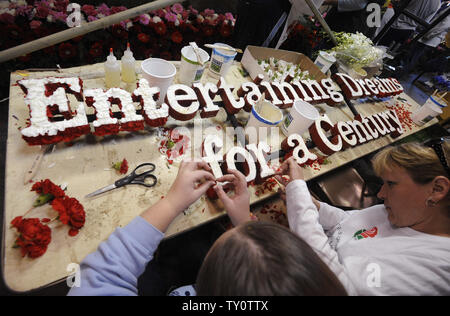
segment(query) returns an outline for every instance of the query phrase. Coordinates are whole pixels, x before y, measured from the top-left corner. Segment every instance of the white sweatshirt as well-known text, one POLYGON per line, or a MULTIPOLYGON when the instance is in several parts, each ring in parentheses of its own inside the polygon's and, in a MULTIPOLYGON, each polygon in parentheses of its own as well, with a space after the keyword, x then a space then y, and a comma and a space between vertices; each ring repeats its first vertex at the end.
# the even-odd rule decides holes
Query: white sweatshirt
POLYGON ((431 235, 419 232, 409 228, 397 228, 389 223, 384 205, 378 205, 359 211, 345 211, 320 202, 320 211, 315 207, 305 182, 301 180, 295 180, 288 184, 286 188, 288 217, 290 228, 311 246, 337 276, 350 295, 450 295, 450 238, 431 235))

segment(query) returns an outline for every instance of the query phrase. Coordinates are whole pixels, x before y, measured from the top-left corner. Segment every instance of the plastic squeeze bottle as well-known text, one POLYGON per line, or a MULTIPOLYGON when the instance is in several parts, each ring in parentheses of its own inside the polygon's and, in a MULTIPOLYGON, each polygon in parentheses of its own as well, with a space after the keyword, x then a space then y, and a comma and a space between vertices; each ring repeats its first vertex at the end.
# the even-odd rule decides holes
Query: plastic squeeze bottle
POLYGON ((123 56, 121 60, 122 70, 122 80, 125 82, 130 83, 134 83, 136 80, 135 63, 135 59, 131 50, 130 49, 130 45, 131 44, 127 43, 127 50, 125 51, 123 56))
POLYGON ((113 53, 113 49, 111 47, 110 49, 110 54, 107 58, 107 60, 104 65, 105 69, 105 83, 107 88, 115 87, 119 87, 121 82, 120 69, 120 65, 113 53))

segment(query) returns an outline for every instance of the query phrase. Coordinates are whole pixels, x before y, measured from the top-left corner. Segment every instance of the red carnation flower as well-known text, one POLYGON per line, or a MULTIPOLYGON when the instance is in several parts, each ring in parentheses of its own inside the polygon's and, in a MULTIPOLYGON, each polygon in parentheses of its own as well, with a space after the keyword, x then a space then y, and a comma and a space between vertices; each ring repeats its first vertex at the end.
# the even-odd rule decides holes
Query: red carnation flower
POLYGON ((26 255, 31 258, 36 258, 42 256, 46 251, 48 246, 51 241, 51 229, 46 225, 42 224, 40 220, 36 218, 23 219, 20 215, 19 217, 14 218, 11 224, 14 228, 16 228, 20 235, 15 242, 15 246, 21 248, 22 258, 26 255))
POLYGON ((76 56, 77 54, 77 50, 75 46, 69 43, 61 43, 58 48, 59 52, 59 56, 63 59, 70 59, 76 56))
POLYGON ((183 40, 183 36, 180 32, 176 31, 174 32, 173 32, 171 36, 171 40, 175 43, 180 44, 183 40))
POLYGON ((72 236, 77 235, 79 230, 84 226, 85 220, 85 213, 84 208, 77 199, 68 197, 67 196, 63 198, 54 199, 51 204, 54 210, 59 213, 59 220, 64 224, 70 226, 69 235, 72 236))
POLYGON ((214 33, 215 31, 213 27, 206 25, 207 26, 203 26, 202 29, 203 33, 206 37, 210 37, 210 36, 214 35, 214 33))
POLYGON ((155 32, 160 35, 164 35, 165 34, 167 30, 166 26, 163 22, 159 22, 154 25, 155 32))
POLYGON ((199 31, 199 29, 192 24, 187 24, 188 28, 194 33, 198 33, 199 31))
POLYGON ((99 13, 95 10, 95 6, 86 4, 81 7, 81 11, 82 11, 88 16, 95 16, 99 13))
POLYGON ((113 36, 114 36, 121 39, 127 39, 128 37, 128 32, 119 24, 115 24, 117 25, 113 25, 111 29, 113 36))
POLYGON ((225 23, 223 24, 222 24, 219 30, 219 31, 223 38, 224 37, 230 37, 232 33, 233 29, 231 26, 225 23))
POLYGON ((139 33, 137 36, 138 40, 143 43, 148 43, 150 40, 150 36, 144 33, 139 33))
POLYGON ((46 6, 42 4, 40 4, 40 5, 36 7, 36 14, 35 16, 39 18, 46 19, 47 17, 50 13, 50 9, 46 6))
POLYGON ((5 24, 14 24, 15 20, 15 16, 8 13, 3 13, 1 14, 0 15, 0 22, 4 23, 5 24))
POLYGON ((128 9, 124 6, 112 6, 110 9, 110 13, 113 14, 118 13, 124 11, 125 11, 128 9))
POLYGON ((65 12, 67 11, 67 7, 69 3, 69 0, 55 0, 54 2, 54 6, 55 10, 61 12, 65 12))
POLYGON ((94 58, 102 56, 103 52, 103 47, 101 43, 97 42, 95 42, 91 47, 89 51, 90 56, 94 58))
POLYGON ((46 179, 40 181, 33 184, 31 191, 34 191, 42 195, 50 194, 54 196, 56 198, 60 198, 65 196, 65 192, 57 185, 56 185, 49 180, 50 179, 46 179))
POLYGON ((124 159, 120 162, 117 162, 113 164, 112 168, 118 171, 122 174, 126 174, 128 171, 128 167, 129 169, 128 163, 126 159, 124 159))
POLYGON ((126 174, 128 171, 128 163, 126 159, 123 159, 123 160, 120 167, 119 172, 122 174, 126 174))
POLYGON ((6 31, 6 35, 10 38, 15 40, 20 39, 22 38, 23 32, 17 25, 12 24, 5 26, 6 31))

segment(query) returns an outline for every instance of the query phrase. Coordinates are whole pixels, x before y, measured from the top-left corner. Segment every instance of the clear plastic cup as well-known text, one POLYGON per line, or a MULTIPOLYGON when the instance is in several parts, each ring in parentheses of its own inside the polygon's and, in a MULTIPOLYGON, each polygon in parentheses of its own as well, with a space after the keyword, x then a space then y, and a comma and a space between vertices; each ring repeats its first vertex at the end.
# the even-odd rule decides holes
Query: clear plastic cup
POLYGON ((204 50, 200 48, 198 49, 201 60, 201 63, 198 62, 197 57, 194 50, 191 46, 186 46, 182 48, 181 53, 182 56, 181 59, 179 77, 179 82, 186 85, 190 85, 201 80, 205 67, 205 63, 209 60, 209 54, 204 50))
POLYGON ((286 116, 281 126, 281 129, 285 136, 288 136, 295 133, 301 135, 308 130, 308 129, 320 116, 318 110, 312 105, 306 102, 301 100, 294 101, 294 103, 290 111, 286 116))
POLYGON ((336 58, 330 54, 324 51, 320 51, 315 61, 315 63, 320 69, 323 73, 326 73, 332 65, 336 62, 336 58))
POLYGON ((176 67, 171 63, 163 59, 155 58, 150 58, 143 61, 141 65, 143 78, 149 82, 149 86, 154 87, 158 87, 160 90, 160 96, 157 102, 158 105, 161 105, 164 101, 165 96, 168 88, 173 82, 174 78, 176 74, 176 67))
MULTIPOLYGON (((214 48, 212 53, 210 66, 209 68, 210 72, 213 77, 225 77, 232 64, 234 59, 237 54, 236 52, 220 49, 214 48)), ((226 44, 220 43, 216 43, 213 45, 226 47, 229 48, 233 48, 226 44)))

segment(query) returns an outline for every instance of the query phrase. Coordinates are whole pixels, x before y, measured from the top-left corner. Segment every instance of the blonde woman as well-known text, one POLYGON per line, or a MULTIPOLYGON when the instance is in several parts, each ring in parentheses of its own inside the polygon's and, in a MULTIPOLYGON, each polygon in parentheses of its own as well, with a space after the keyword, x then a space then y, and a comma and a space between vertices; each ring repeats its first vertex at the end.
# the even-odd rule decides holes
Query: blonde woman
POLYGON ((383 179, 383 185, 377 196, 384 200, 384 205, 376 205, 366 209, 348 212, 317 201, 312 198, 303 179, 302 169, 291 159, 283 163, 281 173, 289 176, 290 180, 285 182, 288 217, 290 228, 310 245, 329 266, 351 295, 450 295, 450 202, 449 139, 440 139, 426 146, 412 143, 386 148, 377 154, 373 161, 374 171, 383 179))

